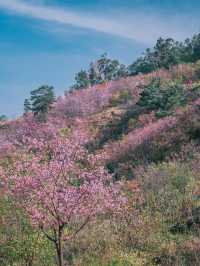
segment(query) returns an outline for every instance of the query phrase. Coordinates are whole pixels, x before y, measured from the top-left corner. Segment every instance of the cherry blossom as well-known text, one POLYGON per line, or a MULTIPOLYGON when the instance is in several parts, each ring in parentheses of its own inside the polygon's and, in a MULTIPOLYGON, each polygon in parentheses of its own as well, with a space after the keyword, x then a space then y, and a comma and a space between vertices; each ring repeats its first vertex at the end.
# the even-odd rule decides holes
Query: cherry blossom
POLYGON ((100 164, 101 158, 88 154, 79 143, 68 139, 58 137, 47 141, 42 146, 41 141, 34 140, 30 143, 28 153, 20 154, 20 160, 14 163, 12 174, 9 171, 9 192, 30 217, 33 225, 41 229, 48 239, 52 241, 55 245, 58 257, 58 264, 63 266, 63 241, 69 241, 93 219, 99 215, 103 215, 107 213, 120 213, 126 200, 120 193, 120 184, 112 182, 112 177, 100 164))

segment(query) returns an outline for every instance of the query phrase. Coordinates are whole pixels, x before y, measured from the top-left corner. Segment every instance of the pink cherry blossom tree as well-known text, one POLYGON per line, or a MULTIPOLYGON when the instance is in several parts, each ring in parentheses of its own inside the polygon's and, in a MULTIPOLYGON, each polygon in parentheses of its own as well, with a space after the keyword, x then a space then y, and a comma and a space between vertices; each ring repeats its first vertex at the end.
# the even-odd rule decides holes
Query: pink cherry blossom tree
POLYGON ((36 141, 31 142, 28 146, 28 152, 21 154, 19 159, 14 163, 12 171, 9 170, 9 184, 8 188, 11 195, 19 205, 23 208, 30 218, 32 224, 40 229, 48 239, 54 243, 57 252, 58 266, 64 266, 63 255, 63 245, 65 241, 70 241, 93 219, 97 216, 103 215, 107 213, 117 213, 121 212, 123 206, 126 201, 120 192, 120 184, 112 182, 112 177, 101 165, 102 158, 89 155, 77 142, 57 137, 50 141, 44 143, 41 150, 41 143, 36 141))

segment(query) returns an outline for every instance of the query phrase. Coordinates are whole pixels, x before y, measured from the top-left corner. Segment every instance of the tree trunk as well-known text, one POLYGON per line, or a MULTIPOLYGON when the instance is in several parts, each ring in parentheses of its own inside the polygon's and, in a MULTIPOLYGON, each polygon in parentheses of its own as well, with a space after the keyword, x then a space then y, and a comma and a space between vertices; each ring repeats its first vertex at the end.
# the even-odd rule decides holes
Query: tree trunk
POLYGON ((63 247, 62 243, 63 245, 62 240, 62 230, 59 230, 58 238, 58 242, 56 246, 57 253, 58 265, 60 266, 64 266, 63 257, 63 247))

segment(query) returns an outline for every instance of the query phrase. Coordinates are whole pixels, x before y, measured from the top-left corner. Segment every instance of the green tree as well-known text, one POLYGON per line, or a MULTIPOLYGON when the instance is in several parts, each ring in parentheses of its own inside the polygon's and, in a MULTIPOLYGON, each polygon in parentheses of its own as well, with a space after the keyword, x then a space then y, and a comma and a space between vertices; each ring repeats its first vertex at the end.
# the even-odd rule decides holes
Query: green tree
POLYGON ((183 106, 185 105, 187 101, 184 89, 182 85, 182 84, 171 82, 172 83, 162 84, 160 80, 161 79, 154 79, 150 84, 146 86, 141 94, 141 97, 138 103, 138 105, 142 107, 146 107, 149 110, 155 110, 156 112, 157 117, 160 117, 172 114, 175 108, 179 106, 183 106))
MULTIPOLYGON (((36 117, 41 121, 45 121, 46 120, 46 116, 52 105, 55 100, 54 90, 55 89, 51 86, 44 85, 46 86, 42 86, 35 90, 31 91, 31 95, 30 100, 31 110, 36 117)), ((29 104, 26 100, 27 105, 28 103, 28 107, 29 109, 29 104)))
POLYGON ((153 60, 149 60, 150 58, 150 52, 148 57, 140 57, 133 63, 129 66, 128 67, 128 71, 129 75, 136 75, 140 73, 149 73, 155 70, 156 70, 156 66, 153 60))
POLYGON ((8 118, 4 115, 0 115, 0 121, 6 121, 7 119, 8 118))
POLYGON ((82 70, 76 74, 75 79, 75 84, 70 88, 75 89, 81 89, 86 88, 90 85, 93 85, 102 83, 106 81, 115 80, 121 77, 127 76, 127 70, 125 65, 121 64, 120 64, 118 60, 113 60, 107 57, 107 54, 103 54, 97 61, 91 63, 89 68, 88 71, 82 70))
POLYGON ((31 104, 29 99, 25 99, 24 104, 24 114, 27 114, 30 110, 31 112, 31 104))
POLYGON ((153 49, 147 49, 143 56, 138 59, 132 64, 128 67, 129 74, 132 75, 136 75, 139 73, 148 73, 156 70, 160 68, 164 68, 168 69, 173 65, 177 64, 181 62, 181 45, 180 43, 175 41, 171 38, 163 39, 164 38, 159 38, 156 43, 153 49))
POLYGON ((191 40, 188 37, 182 45, 182 61, 186 62, 195 62, 200 59, 200 33, 195 35, 194 35, 191 40))
POLYGON ((90 85, 90 81, 87 71, 83 70, 82 70, 76 74, 75 79, 75 83, 72 87, 72 91, 73 89, 77 90, 86 88, 90 85))
POLYGON ((161 68, 163 67, 167 69, 172 65, 178 64, 180 62, 179 47, 179 43, 174 41, 172 38, 165 39, 161 38, 159 38, 154 48, 153 54, 155 63, 157 68, 161 68))
POLYGON ((120 64, 118 60, 113 60, 107 57, 107 54, 103 54, 95 63, 91 63, 90 67, 89 74, 91 81, 92 84, 96 84, 111 80, 114 80, 127 75, 127 73, 125 65, 121 64, 120 64))

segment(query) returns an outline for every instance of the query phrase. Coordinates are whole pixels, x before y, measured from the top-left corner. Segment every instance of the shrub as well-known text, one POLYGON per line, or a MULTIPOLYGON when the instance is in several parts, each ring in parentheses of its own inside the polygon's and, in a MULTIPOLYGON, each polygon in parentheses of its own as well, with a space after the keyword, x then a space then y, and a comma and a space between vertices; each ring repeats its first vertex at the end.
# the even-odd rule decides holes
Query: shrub
POLYGON ((198 80, 199 78, 200 80, 200 60, 196 62, 195 69, 195 74, 198 80))
POLYGON ((110 100, 110 101, 111 106, 116 106, 120 104, 124 104, 131 100, 132 100, 132 96, 130 90, 126 89, 124 89, 114 94, 110 100))
POLYGON ((55 266, 54 259, 55 261, 55 254, 53 248, 43 236, 37 230, 33 229, 29 222, 29 221, 22 211, 16 207, 15 203, 6 197, 1 195, 0 200, 0 265, 3 266, 21 265, 44 266, 55 266))
POLYGON ((182 84, 172 82, 164 84, 162 84, 160 79, 154 79, 148 86, 147 85, 141 94, 141 97, 138 103, 139 106, 144 106, 148 108, 150 110, 155 110, 156 112, 157 117, 161 117, 166 116, 172 114, 175 110, 176 107, 183 106, 186 104, 186 98, 184 92, 184 88, 182 84))

